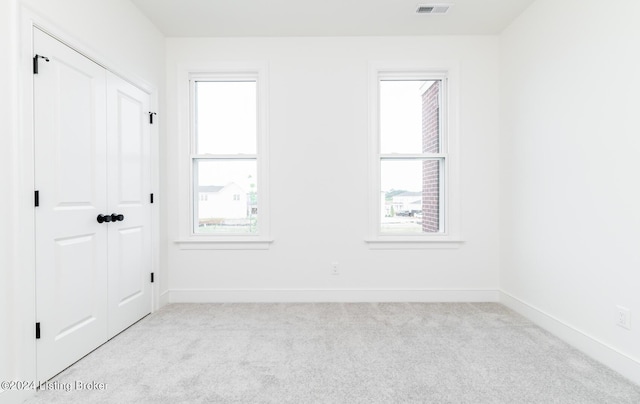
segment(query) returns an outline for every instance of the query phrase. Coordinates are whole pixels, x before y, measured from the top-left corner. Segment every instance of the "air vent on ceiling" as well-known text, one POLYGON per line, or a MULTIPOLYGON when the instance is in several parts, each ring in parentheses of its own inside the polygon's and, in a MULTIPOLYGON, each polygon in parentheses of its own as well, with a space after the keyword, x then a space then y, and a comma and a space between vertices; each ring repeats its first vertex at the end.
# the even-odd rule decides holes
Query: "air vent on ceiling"
POLYGON ((445 14, 449 11, 450 5, 436 4, 421 4, 417 6, 416 13, 419 14, 445 14))

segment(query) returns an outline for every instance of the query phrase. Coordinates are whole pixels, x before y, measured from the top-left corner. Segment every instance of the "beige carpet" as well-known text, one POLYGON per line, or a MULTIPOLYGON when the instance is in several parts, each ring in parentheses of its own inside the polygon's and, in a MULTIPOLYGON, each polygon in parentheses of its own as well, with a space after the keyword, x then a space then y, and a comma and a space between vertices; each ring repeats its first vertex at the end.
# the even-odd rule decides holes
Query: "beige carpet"
POLYGON ((493 303, 473 304, 372 303, 368 304, 173 304, 147 317, 62 373, 52 381, 53 390, 39 391, 29 403, 474 403, 640 403, 640 387, 577 351, 502 305, 493 303), (105 390, 75 390, 78 383, 105 383, 105 390))

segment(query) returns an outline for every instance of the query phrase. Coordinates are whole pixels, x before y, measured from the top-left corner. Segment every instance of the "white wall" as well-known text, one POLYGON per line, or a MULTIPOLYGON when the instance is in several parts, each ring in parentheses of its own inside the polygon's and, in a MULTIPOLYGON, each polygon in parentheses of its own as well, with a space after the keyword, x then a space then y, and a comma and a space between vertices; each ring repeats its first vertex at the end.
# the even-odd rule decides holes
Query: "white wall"
MULTIPOLYGON (((1 2, 0 51, 3 56, 0 72, 1 91, 0 96, 0 114, 2 126, 0 141, 0 176, 3 192, 0 207, 4 215, 0 229, 0 244, 2 248, 0 282, 0 319, 2 323, 0 330, 0 379, 5 380, 35 380, 35 342, 34 338, 35 302, 33 258, 33 213, 32 200, 33 190, 31 138, 28 122, 30 111, 29 103, 31 44, 29 25, 31 18, 38 24, 52 31, 86 54, 118 73, 157 92, 161 98, 164 85, 164 37, 128 0, 14 0, 1 2), (18 102, 19 97, 27 102, 18 102)), ((17 402, 24 397, 12 392, 0 393, 0 402, 17 402)))
POLYGON ((566 325, 564 336, 630 377, 629 369, 635 369, 634 381, 640 382, 640 121, 640 54, 637 47, 640 42, 640 2, 624 0, 609 1, 603 9, 603 2, 592 0, 538 0, 503 33, 501 46, 502 88, 501 132, 502 166, 501 289, 513 298, 508 300, 550 324, 566 325), (625 306, 632 311, 632 332, 615 326, 615 305, 625 306))
MULTIPOLYGON (((359 295, 355 290, 393 289, 440 290, 498 290, 498 156, 499 57, 497 37, 443 37, 349 38, 263 38, 189 39, 171 38, 167 40, 167 92, 168 130, 165 172, 168 215, 168 301, 203 299, 276 300, 336 300, 385 298, 408 299, 417 296, 403 293, 359 295), (367 229, 367 78, 369 61, 409 61, 414 60, 454 60, 459 64, 460 78, 461 210, 463 245, 458 249, 407 250, 401 251, 369 250, 364 242, 367 229), (215 61, 267 61, 269 73, 271 225, 274 244, 267 251, 241 251, 181 250, 173 241, 179 238, 178 203, 178 138, 189 134, 180 132, 176 118, 178 107, 177 66, 215 61), (346 289, 342 294, 304 292, 289 294, 282 290, 297 291, 309 289, 333 290, 346 289), (341 275, 330 276, 331 262, 338 262, 341 275), (269 293, 240 293, 245 289, 269 293), (197 295, 194 289, 206 291, 197 295)), ((419 294, 419 298, 428 298, 429 294, 419 294)), ((444 295, 429 295, 437 299, 444 295)))
MULTIPOLYGON (((2 194, 0 201, 0 212, 4 212, 0 229, 0 381, 13 379, 15 375, 14 369, 18 360, 12 347, 17 337, 10 326, 17 323, 17 317, 13 305, 15 295, 14 280, 14 268, 15 252, 14 233, 16 205, 15 185, 15 166, 16 158, 15 153, 18 117, 17 112, 17 42, 18 29, 17 22, 17 0, 0 1, 0 52, 2 59, 0 66, 0 139, 0 187, 2 194)), ((8 402, 11 392, 0 392, 0 403, 8 402)))

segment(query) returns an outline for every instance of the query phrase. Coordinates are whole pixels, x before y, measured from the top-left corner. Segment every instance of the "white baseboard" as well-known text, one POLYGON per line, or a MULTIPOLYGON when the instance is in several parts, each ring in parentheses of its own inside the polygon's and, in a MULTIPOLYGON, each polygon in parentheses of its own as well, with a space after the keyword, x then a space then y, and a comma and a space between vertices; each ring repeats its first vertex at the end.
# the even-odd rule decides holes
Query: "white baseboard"
POLYGON ((549 314, 501 290, 500 295, 500 302, 511 309, 527 318, 589 356, 614 370, 640 386, 640 362, 637 361, 603 342, 589 335, 584 332, 569 325, 549 314))
MULTIPOLYGON (((400 289, 173 289, 168 292, 168 303, 210 303, 239 302, 499 302, 499 290, 442 290, 400 289)), ((165 298, 162 294, 161 301, 165 298)))

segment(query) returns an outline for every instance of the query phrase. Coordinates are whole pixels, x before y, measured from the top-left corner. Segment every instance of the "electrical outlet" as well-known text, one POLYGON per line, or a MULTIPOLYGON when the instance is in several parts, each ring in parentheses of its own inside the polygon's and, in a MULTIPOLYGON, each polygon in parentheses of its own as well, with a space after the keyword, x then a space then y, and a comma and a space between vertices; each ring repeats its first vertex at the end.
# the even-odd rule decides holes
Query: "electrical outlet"
POLYGON ((339 274, 339 270, 338 263, 336 262, 332 262, 331 265, 331 274, 334 276, 338 276, 339 274))
POLYGON ((619 326, 628 330, 632 329, 631 328, 630 310, 627 308, 620 306, 616 306, 616 324, 619 326))

